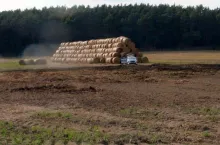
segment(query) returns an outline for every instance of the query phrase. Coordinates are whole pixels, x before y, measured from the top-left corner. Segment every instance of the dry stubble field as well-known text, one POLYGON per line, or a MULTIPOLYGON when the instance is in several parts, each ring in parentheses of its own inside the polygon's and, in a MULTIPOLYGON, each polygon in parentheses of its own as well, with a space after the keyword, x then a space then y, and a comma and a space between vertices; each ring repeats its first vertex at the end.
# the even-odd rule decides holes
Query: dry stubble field
POLYGON ((220 144, 220 65, 194 65, 190 64, 186 65, 166 65, 152 64, 154 65, 122 66, 117 66, 86 68, 71 70, 48 70, 18 71, 0 72, 0 144, 5 145, 15 145, 20 144, 24 145, 35 144, 55 145, 69 144, 135 144, 212 144, 216 145, 220 144))

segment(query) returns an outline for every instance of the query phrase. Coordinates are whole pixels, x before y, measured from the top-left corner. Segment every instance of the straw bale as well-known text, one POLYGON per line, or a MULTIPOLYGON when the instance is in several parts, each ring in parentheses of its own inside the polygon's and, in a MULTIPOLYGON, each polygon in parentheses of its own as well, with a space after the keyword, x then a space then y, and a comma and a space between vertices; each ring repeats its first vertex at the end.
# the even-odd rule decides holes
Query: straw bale
POLYGON ((91 58, 87 58, 87 63, 93 63, 93 59, 91 58))
POLYGON ((119 47, 114 47, 113 49, 112 47, 112 52, 116 52, 121 53, 123 49, 119 47))
POLYGON ((109 41, 109 43, 113 43, 113 38, 110 38, 109 41))
POLYGON ((71 62, 71 58, 66 58, 66 62, 69 62, 67 63, 71 62))
POLYGON ((111 52, 111 57, 120 57, 121 56, 120 53, 114 52, 112 54, 111 52))
POLYGON ((101 53, 102 51, 102 49, 98 48, 100 49, 96 49, 97 54, 98 53, 101 53))
POLYGON ((149 59, 146 57, 141 57, 142 63, 149 63, 149 59))
POLYGON ((112 63, 115 64, 119 64, 120 62, 120 58, 119 57, 116 57, 112 58, 112 63))
POLYGON ((107 64, 108 63, 112 63, 112 57, 107 57, 109 58, 105 58, 107 64))
POLYGON ((102 56, 102 54, 101 53, 97 53, 96 56, 97 57, 101 58, 102 56))
POLYGON ((96 57, 94 59, 93 57, 93 62, 96 63, 100 63, 100 59, 96 57))
POLYGON ((129 47, 124 47, 123 49, 123 53, 124 52, 128 53, 131 52, 131 49, 127 48, 129 47))
POLYGON ((70 49, 73 50, 75 49, 75 46, 71 46, 70 49))
POLYGON ((91 49, 91 53, 97 53, 97 49, 93 49, 92 51, 91 49))
POLYGON ((88 43, 88 45, 93 45, 93 41, 91 40, 89 40, 88 43))
POLYGON ((103 55, 105 56, 102 57, 106 58, 109 57, 108 53, 104 53, 103 55))
POLYGON ((139 52, 137 54, 138 57, 143 57, 143 53, 139 52))
POLYGON ((116 38, 117 43, 118 42, 122 42, 120 40, 120 37, 116 38))
POLYGON ((120 43, 116 43, 112 44, 112 47, 126 47, 125 44, 118 42, 120 43))
POLYGON ((142 58, 141 57, 137 57, 137 61, 138 63, 142 63, 142 58))
POLYGON ((91 49, 91 46, 89 45, 87 45, 83 48, 87 49, 91 49))
POLYGON ((100 58, 100 63, 105 63, 106 62, 105 58, 100 58))

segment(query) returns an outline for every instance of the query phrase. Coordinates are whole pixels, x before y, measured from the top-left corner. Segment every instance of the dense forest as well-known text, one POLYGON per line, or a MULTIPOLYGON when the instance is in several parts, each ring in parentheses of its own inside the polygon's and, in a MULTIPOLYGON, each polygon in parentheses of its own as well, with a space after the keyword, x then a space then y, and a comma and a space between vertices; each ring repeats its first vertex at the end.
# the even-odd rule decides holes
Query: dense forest
POLYGON ((28 54, 38 54, 42 53, 47 54, 53 53, 59 43, 65 41, 73 41, 122 36, 126 36, 130 38, 135 42, 137 47, 144 51, 153 50, 182 50, 188 48, 192 49, 196 47, 202 48, 206 47, 210 49, 217 49, 220 44, 220 9, 210 9, 202 6, 202 5, 194 7, 186 7, 171 5, 161 5, 155 6, 147 4, 142 4, 138 5, 125 5, 109 6, 105 5, 97 6, 92 8, 88 6, 74 6, 70 8, 62 7, 54 7, 38 9, 35 8, 23 10, 5 11, 0 12, 0 56, 21 56, 25 52, 31 52, 28 54))

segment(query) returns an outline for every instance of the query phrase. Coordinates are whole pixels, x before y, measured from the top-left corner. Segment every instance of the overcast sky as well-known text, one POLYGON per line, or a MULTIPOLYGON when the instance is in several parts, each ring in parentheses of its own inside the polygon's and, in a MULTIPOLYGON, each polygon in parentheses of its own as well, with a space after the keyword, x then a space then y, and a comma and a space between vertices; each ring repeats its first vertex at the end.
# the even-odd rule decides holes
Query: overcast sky
POLYGON ((60 6, 64 5, 68 7, 70 7, 73 5, 82 5, 80 4, 87 5, 95 6, 98 4, 120 4, 141 3, 158 4, 162 4, 160 3, 167 4, 173 4, 186 6, 191 5, 198 5, 202 4, 211 8, 213 8, 220 7, 220 0, 0 0, 0 11, 7 10, 21 9, 37 7, 35 8, 41 8, 45 6, 47 7, 51 6, 55 6, 60 5, 60 6))

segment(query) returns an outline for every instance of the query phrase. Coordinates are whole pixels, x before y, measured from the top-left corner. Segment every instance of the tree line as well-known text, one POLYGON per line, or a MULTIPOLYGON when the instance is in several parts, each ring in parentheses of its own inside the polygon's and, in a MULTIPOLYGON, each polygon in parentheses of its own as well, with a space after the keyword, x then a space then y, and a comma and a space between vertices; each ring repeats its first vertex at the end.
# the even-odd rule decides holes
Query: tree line
POLYGON ((183 50, 187 48, 193 49, 197 47, 211 49, 217 49, 220 44, 220 9, 210 9, 201 5, 193 7, 185 7, 173 5, 164 5, 137 4, 133 5, 117 5, 113 6, 103 5, 97 6, 92 8, 88 6, 75 6, 68 8, 63 6, 38 9, 35 8, 23 10, 4 11, 0 12, 0 56, 21 56, 27 48, 32 49, 36 52, 40 51, 42 44, 44 47, 44 51, 52 54, 57 47, 57 44, 68 41, 74 41, 94 39, 113 37, 122 36, 126 36, 130 38, 135 42, 137 47, 144 51, 154 50, 183 50))

